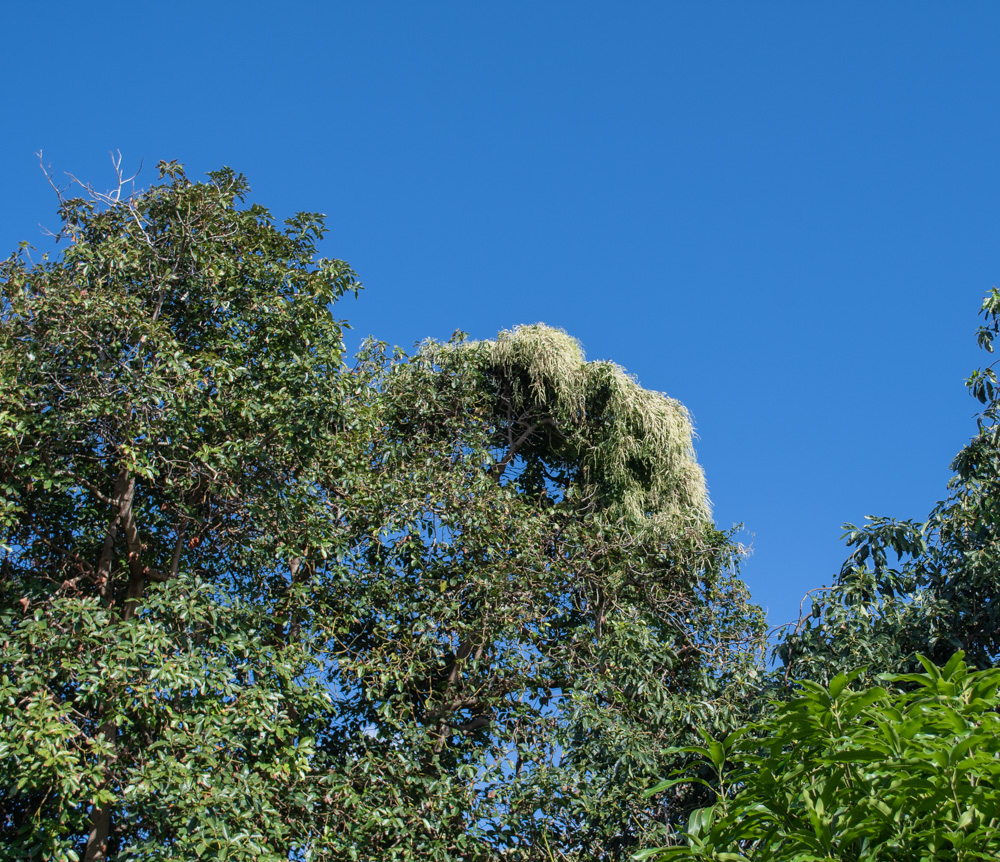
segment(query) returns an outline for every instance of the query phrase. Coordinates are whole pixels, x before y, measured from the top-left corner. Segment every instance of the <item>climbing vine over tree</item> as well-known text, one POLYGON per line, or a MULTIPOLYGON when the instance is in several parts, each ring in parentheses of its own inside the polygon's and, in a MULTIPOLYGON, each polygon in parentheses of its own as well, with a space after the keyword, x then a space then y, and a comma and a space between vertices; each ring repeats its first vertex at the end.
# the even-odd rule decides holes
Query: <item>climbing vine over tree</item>
POLYGON ((372 758, 411 758, 407 773, 421 776, 411 804, 426 805, 426 778, 464 769, 478 779, 464 803, 463 831, 482 832, 484 859, 501 851, 529 855, 542 846, 587 848, 584 858, 623 858, 663 822, 659 805, 645 805, 635 789, 665 766, 660 752, 688 732, 700 701, 713 700, 722 725, 744 710, 762 619, 733 570, 738 550, 710 521, 704 479, 694 457, 690 419, 681 404, 641 387, 612 362, 586 362, 578 342, 559 330, 535 324, 507 331, 490 341, 427 342, 412 356, 390 360, 373 344, 362 367, 381 406, 371 521, 363 523, 355 572, 339 593, 350 608, 338 616, 356 620, 330 646, 343 672, 354 672, 372 758))

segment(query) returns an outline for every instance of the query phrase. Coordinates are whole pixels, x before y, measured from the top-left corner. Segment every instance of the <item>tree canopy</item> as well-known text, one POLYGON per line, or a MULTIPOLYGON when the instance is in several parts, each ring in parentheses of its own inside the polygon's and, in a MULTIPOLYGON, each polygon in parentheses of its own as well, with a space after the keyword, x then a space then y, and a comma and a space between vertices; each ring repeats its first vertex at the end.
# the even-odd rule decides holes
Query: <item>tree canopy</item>
MULTIPOLYGON (((870 674, 918 669, 917 652, 943 665, 956 650, 962 650, 971 664, 982 669, 996 665, 1000 659, 1000 476, 1000 393, 994 364, 972 373, 966 385, 982 406, 975 435, 954 459, 946 496, 922 523, 873 517, 865 527, 847 526, 847 544, 854 549, 832 587, 816 591, 807 614, 779 645, 778 653, 791 680, 804 677, 826 682, 845 668, 867 667, 870 674)), ((991 354, 1000 328, 1000 292, 994 287, 982 304, 983 325, 978 329, 978 345, 991 354)))
POLYGON ((231 845, 226 825, 241 837, 245 858, 270 858, 262 847, 297 847, 299 812, 323 796, 319 787, 302 783, 322 714, 333 715, 329 696, 313 678, 318 658, 285 633, 293 626, 289 575, 305 554, 328 552, 336 541, 336 475, 332 443, 343 426, 340 325, 330 316, 329 303, 359 285, 345 263, 313 258, 323 227, 320 217, 301 213, 279 230, 260 205, 243 206, 247 183, 228 169, 216 172, 204 183, 190 183, 176 164, 161 164, 162 184, 129 199, 83 197, 61 200, 64 254, 29 265, 24 247, 0 268, 0 509, 2 513, 3 713, 0 778, 5 844, 18 857, 97 859, 129 853, 147 858, 188 858, 231 845))
POLYGON ((395 758, 411 757, 413 781, 465 767, 471 777, 464 830, 482 832, 486 856, 503 850, 529 858, 540 843, 587 849, 583 858, 617 858, 662 826, 654 808, 642 803, 635 789, 667 765, 661 752, 688 732, 699 701, 713 699, 724 722, 744 708, 746 673, 753 669, 763 621, 734 572, 736 548, 707 518, 704 485, 691 448, 691 426, 680 404, 644 390, 610 363, 585 363, 578 343, 557 330, 535 325, 500 334, 494 342, 427 342, 412 356, 389 361, 374 345, 358 373, 368 375, 381 410, 372 466, 375 478, 353 561, 340 593, 356 623, 330 647, 341 669, 357 676, 359 712, 372 729, 365 741, 377 764, 390 744, 395 758))
POLYGON ((63 254, 32 263, 25 247, 0 267, 0 703, 0 832, 15 857, 55 859, 620 859, 658 840, 701 791, 672 806, 641 798, 640 789, 690 756, 676 753, 707 713, 719 732, 733 730, 751 706, 762 641, 762 618, 737 574, 739 547, 713 525, 687 413, 677 401, 644 389, 613 362, 588 362, 574 338, 544 325, 517 327, 490 341, 425 342, 410 356, 372 341, 348 368, 333 302, 361 287, 347 263, 317 256, 323 217, 300 213, 278 227, 268 210, 247 200, 247 181, 227 168, 193 183, 176 163, 161 163, 161 183, 131 196, 93 194, 61 200, 63 254))

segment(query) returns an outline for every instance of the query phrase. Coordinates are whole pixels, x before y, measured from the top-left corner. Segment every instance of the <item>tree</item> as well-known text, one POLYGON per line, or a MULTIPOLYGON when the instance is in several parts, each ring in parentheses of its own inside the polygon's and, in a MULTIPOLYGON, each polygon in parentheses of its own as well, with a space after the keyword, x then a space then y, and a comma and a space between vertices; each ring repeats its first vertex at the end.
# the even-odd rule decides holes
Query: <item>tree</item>
POLYGON ((410 357, 371 343, 349 370, 331 303, 359 285, 346 263, 316 257, 322 218, 300 213, 278 229, 266 209, 246 202, 246 181, 226 168, 195 184, 173 163, 163 163, 160 184, 132 196, 93 194, 61 201, 66 251, 32 264, 24 248, 0 268, 0 626, 0 830, 15 856, 60 859, 374 859, 622 858, 662 832, 680 809, 642 801, 636 790, 679 761, 662 750, 689 739, 697 717, 712 709, 723 731, 744 716, 761 642, 762 618, 735 572, 740 549, 713 525, 687 413, 679 403, 643 388, 611 362, 587 362, 572 337, 544 326, 520 327, 488 341, 427 342, 410 357))
POLYGON ((860 674, 838 674, 827 687, 806 680, 796 696, 778 705, 767 720, 719 740, 706 733, 703 745, 685 749, 703 759, 710 780, 679 776, 661 783, 650 793, 671 793, 688 781, 704 781, 716 796, 715 805, 696 811, 673 846, 644 852, 637 857, 667 862, 689 860, 854 862, 947 859, 957 860, 994 859, 1000 854, 1000 714, 1000 668, 974 672, 957 652, 942 669, 920 656, 923 673, 889 677, 890 687, 851 687, 860 674))
POLYGON ((372 499, 366 500, 353 564, 329 618, 353 621, 330 642, 359 728, 358 764, 370 763, 373 774, 387 756, 402 764, 412 789, 392 788, 404 811, 427 811, 436 799, 455 815, 455 838, 473 833, 478 843, 463 849, 463 858, 551 858, 624 858, 664 826, 662 808, 641 801, 636 790, 667 766, 662 749, 684 738, 707 700, 723 727, 743 710, 763 619, 733 571, 738 549, 709 520, 704 480, 693 456, 691 423, 681 404, 643 388, 611 362, 586 362, 578 343, 561 331, 536 324, 502 332, 495 341, 425 342, 413 357, 390 359, 374 344, 361 367, 381 407, 379 433, 372 445, 372 499), (468 776, 464 794, 447 803, 427 786, 454 774, 468 776))
POLYGON ((343 262, 315 258, 322 217, 299 213, 279 231, 263 206, 244 206, 247 182, 226 168, 194 184, 176 163, 160 163, 161 185, 133 196, 101 195, 60 199, 65 253, 30 266, 25 247, 0 267, 0 540, 3 544, 0 773, 0 826, 13 856, 97 860, 126 851, 144 858, 187 858, 228 848, 231 857, 287 859, 302 837, 296 821, 325 791, 305 781, 318 728, 333 715, 330 695, 310 674, 318 669, 294 601, 315 567, 337 546, 338 469, 331 461, 344 424, 341 331, 328 306, 359 284, 343 262))
MULTIPOLYGON (((955 459, 947 496, 922 523, 874 517, 863 529, 847 524, 847 545, 854 548, 833 588, 816 591, 809 613, 779 644, 778 654, 785 666, 786 677, 829 681, 845 667, 866 666, 871 674, 917 669, 917 652, 943 665, 958 648, 964 651, 969 662, 979 668, 995 666, 1000 658, 1000 409, 1000 397, 995 364, 975 372, 966 383, 970 391, 984 406, 975 436, 955 459)), ((994 288, 981 306, 985 322, 978 332, 979 345, 990 353, 1000 329, 1000 293, 994 288)))

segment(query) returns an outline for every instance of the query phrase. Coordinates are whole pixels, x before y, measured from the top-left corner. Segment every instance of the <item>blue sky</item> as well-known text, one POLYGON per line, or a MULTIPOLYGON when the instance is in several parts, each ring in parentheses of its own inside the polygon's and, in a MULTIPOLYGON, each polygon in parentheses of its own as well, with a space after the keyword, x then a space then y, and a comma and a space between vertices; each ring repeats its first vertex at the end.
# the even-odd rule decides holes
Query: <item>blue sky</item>
POLYGON ((0 59, 0 193, 0 254, 56 223, 54 200, 32 155, 41 148, 53 168, 108 186, 112 148, 151 182, 159 159, 178 159, 193 176, 226 163, 249 176, 256 198, 282 217, 300 209, 326 212, 331 230, 324 252, 351 261, 367 289, 339 308, 356 330, 404 346, 462 329, 479 338, 520 323, 545 321, 581 339, 590 358, 616 360, 650 387, 682 400, 693 413, 717 519, 722 526, 744 521, 753 549, 743 574, 775 625, 795 617, 802 593, 832 579, 845 555, 840 526, 870 514, 921 518, 944 493, 950 460, 974 431, 975 406, 962 381, 980 361, 973 335, 981 296, 997 282, 1000 115, 1000 7, 983 3, 478 3, 15 3, 5 10, 5 50, 0 59))

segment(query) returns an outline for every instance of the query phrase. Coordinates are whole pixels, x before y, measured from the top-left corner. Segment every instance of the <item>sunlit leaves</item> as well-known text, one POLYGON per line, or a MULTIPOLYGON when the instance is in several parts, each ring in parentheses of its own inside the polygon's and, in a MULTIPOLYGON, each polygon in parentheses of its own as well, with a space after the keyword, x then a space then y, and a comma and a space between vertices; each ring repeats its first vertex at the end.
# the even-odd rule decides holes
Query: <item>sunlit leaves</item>
POLYGON ((0 265, 0 698, 0 823, 6 852, 17 858, 72 859, 82 852, 97 807, 110 807, 109 853, 121 859, 231 858, 287 860, 289 853, 305 854, 330 806, 332 774, 316 740, 338 719, 306 616, 296 606, 306 589, 305 577, 293 584, 292 569, 312 573, 341 549, 343 528, 336 504, 349 459, 337 443, 349 440, 341 328, 329 305, 359 285, 346 263, 315 257, 324 222, 314 213, 294 216, 280 229, 262 206, 247 203, 247 182, 228 168, 212 173, 207 182, 190 182, 176 163, 161 164, 163 183, 129 198, 94 194, 60 201, 67 247, 58 258, 31 263, 24 248, 0 265))
MULTIPOLYGON (((913 654, 919 651, 942 663, 956 650, 961 648, 974 666, 986 668, 1000 661, 1000 434, 995 368, 990 366, 973 373, 967 382, 970 391, 984 406, 977 422, 977 433, 954 459, 946 496, 923 523, 871 517, 863 527, 848 526, 847 544, 854 549, 832 588, 815 591, 805 617, 780 642, 778 653, 790 676, 829 680, 845 666, 867 666, 872 673, 917 668, 913 654)), ((979 331, 979 345, 990 352, 1000 324, 1000 294, 995 288, 983 301, 984 324, 979 331)))
MULTIPOLYGON (((449 345, 425 343, 414 356, 387 356, 379 345, 369 345, 359 366, 359 379, 368 379, 379 419, 370 445, 372 482, 356 485, 351 511, 358 541, 345 562, 352 572, 337 595, 346 625, 336 631, 330 648, 337 658, 346 711, 362 730, 357 747, 365 759, 390 756, 409 764, 396 788, 408 790, 410 820, 428 806, 456 805, 465 814, 448 827, 475 838, 461 858, 532 858, 544 848, 594 859, 622 859, 663 828, 662 809, 642 802, 636 790, 678 760, 664 749, 688 738, 693 722, 711 713, 720 727, 732 726, 746 711, 763 619, 734 571, 739 551, 693 507, 686 520, 624 515, 610 482, 594 497, 594 476, 584 476, 588 447, 580 428, 562 425, 560 412, 515 400, 492 371, 490 356, 457 336, 449 345), (426 797, 428 777, 449 777, 466 768, 478 777, 472 787, 440 782, 429 786, 455 797, 426 797)), ((612 409, 592 405, 592 426, 618 421, 612 409)))
MULTIPOLYGON (((858 674, 837 674, 828 688, 810 683, 747 734, 720 741, 707 736, 705 745, 695 750, 711 767, 717 799, 713 807, 696 812, 673 846, 641 854, 639 858, 662 860, 732 860, 872 862, 944 859, 963 860, 994 859, 1000 852, 1000 714, 1000 670, 972 671, 957 652, 942 669, 921 657, 924 672, 887 678, 885 687, 854 687, 858 674)), ((679 776, 650 790, 659 794, 685 779, 679 776)))
POLYGON ((672 806, 641 800, 637 788, 696 754, 668 750, 693 741, 696 722, 729 731, 752 709, 764 621, 736 573, 740 549, 709 521, 686 412, 608 363, 592 364, 581 413, 559 400, 520 399, 489 357, 457 335, 448 345, 425 343, 411 356, 369 343, 352 370, 344 367, 342 333, 330 303, 359 286, 348 265, 316 256, 324 222, 315 214, 295 215, 279 227, 231 169, 191 183, 177 163, 161 163, 161 184, 127 199, 93 194, 62 201, 64 253, 33 264, 23 250, 0 265, 0 716, 0 827, 14 856, 73 859, 108 808, 107 854, 116 859, 364 860, 621 859, 663 832, 701 798, 702 786, 672 806))

